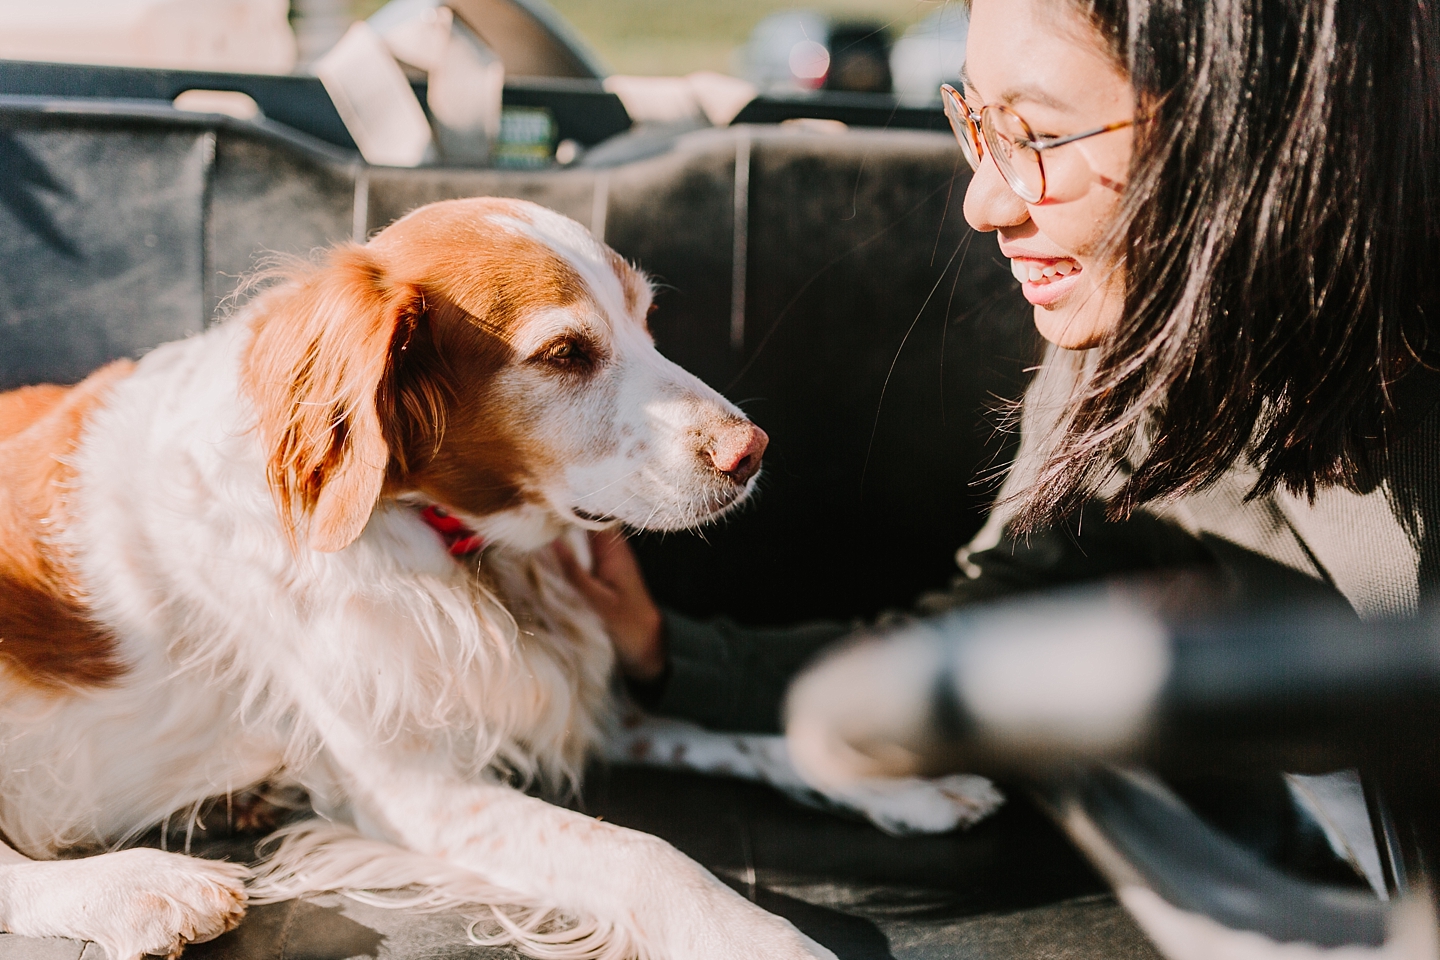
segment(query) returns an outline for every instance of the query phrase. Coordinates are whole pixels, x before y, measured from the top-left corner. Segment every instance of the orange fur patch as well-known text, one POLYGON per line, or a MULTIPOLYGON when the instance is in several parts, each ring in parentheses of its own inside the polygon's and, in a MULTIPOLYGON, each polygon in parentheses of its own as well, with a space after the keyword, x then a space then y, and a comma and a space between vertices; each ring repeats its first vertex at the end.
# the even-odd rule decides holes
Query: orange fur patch
POLYGON ((0 440, 8 438, 26 429, 67 396, 73 388, 52 384, 43 384, 18 388, 0 395, 0 440))
POLYGON ((482 516, 517 506, 525 500, 524 474, 533 458, 509 432, 512 426, 490 394, 491 377, 510 359, 509 345, 462 309, 444 300, 428 304, 424 322, 397 366, 389 397, 382 394, 381 410, 392 457, 386 492, 420 491, 436 501, 482 516))
MULTIPOLYGON (((244 362, 243 382, 257 409, 259 429, 269 452, 269 484, 293 541, 300 523, 308 522, 308 545, 322 551, 341 549, 357 538, 380 496, 415 489, 477 516, 507 509, 523 501, 528 455, 508 432, 503 412, 490 403, 489 381, 513 356, 510 340, 517 321, 539 309, 574 306, 590 297, 583 279, 556 251, 498 219, 529 220, 526 207, 509 200, 477 199, 431 205, 389 227, 366 246, 345 245, 332 250, 323 263, 290 272, 282 285, 265 292, 254 319, 255 335, 244 362)), ((639 296, 644 279, 620 261, 627 299, 639 296)))
POLYGON ((390 460, 376 401, 391 372, 393 352, 409 340, 423 308, 423 296, 416 287, 392 281, 370 252, 351 243, 332 250, 325 265, 297 272, 288 283, 266 292, 253 322, 254 336, 243 362, 242 379, 257 411, 257 426, 269 452, 267 471, 269 484, 289 537, 294 544, 300 516, 309 520, 308 543, 313 549, 329 552, 344 548, 360 534, 381 493, 390 460))
POLYGON ((7 468, 0 476, 0 662, 9 674, 28 686, 52 693, 75 687, 102 686, 114 681, 122 671, 114 653, 114 637, 88 618, 83 592, 59 538, 67 523, 66 496, 75 476, 70 463, 89 415, 102 404, 110 387, 133 370, 131 362, 120 361, 104 367, 73 388, 46 385, 23 388, 0 395, 0 460, 7 468))
POLYGON ((504 219, 528 221, 526 208, 510 200, 486 199, 432 205, 386 228, 367 248, 383 261, 391 275, 422 287, 428 295, 447 300, 467 313, 474 321, 504 341, 518 320, 533 309, 574 306, 589 296, 584 280, 569 263, 547 245, 500 222, 504 219))

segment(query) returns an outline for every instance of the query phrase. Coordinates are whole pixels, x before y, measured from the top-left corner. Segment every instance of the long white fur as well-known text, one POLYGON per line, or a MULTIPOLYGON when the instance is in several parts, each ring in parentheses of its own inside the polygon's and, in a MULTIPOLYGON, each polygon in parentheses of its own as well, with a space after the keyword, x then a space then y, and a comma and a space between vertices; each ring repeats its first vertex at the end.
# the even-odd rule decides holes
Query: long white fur
MULTIPOLYGON (((567 502, 487 520, 488 549, 476 569, 457 563, 406 503, 381 503, 354 544, 330 554, 290 551, 271 501, 254 413, 240 388, 239 364, 250 330, 244 315, 208 332, 149 353, 89 424, 77 456, 69 539, 97 618, 115 631, 126 670, 121 683, 53 701, 17 694, 0 705, 0 832, 30 858, 116 843, 208 798, 266 780, 303 786, 327 821, 288 834, 252 889, 264 898, 322 890, 417 886, 419 902, 488 904, 499 911, 500 934, 536 957, 805 958, 833 956, 786 922, 756 908, 664 842, 545 803, 510 784, 533 779, 564 788, 610 723, 612 651, 601 626, 541 546, 563 530, 567 502)), ((164 859, 126 874, 128 850, 60 864, 31 862, 5 848, 0 865, 0 929, 101 939, 115 960, 213 935, 235 908, 236 869, 149 850, 164 859), (168 927, 139 906, 157 894, 173 907, 168 927), (63 890, 33 880, 59 866, 69 869, 63 890), (105 905, 82 916, 73 911, 77 889, 105 905)), ((613 322, 614 349, 631 371, 621 391, 622 415, 665 433, 681 432, 699 409, 739 413, 705 385, 662 359, 637 324, 613 322)), ((704 511, 685 501, 676 437, 666 437, 649 463, 628 461, 624 451, 600 463, 577 463, 564 480, 576 498, 608 510, 617 484, 668 525, 684 525, 704 511)), ((620 285, 584 229, 546 211, 524 226, 576 264, 609 314, 623 301, 620 285)))

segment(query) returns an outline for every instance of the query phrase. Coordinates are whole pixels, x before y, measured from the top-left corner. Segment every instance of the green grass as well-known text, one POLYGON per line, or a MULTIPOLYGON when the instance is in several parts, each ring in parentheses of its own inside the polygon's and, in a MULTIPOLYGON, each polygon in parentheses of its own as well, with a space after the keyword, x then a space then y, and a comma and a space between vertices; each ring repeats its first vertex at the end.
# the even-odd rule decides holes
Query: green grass
MULTIPOLYGON (((734 71, 733 52, 744 44, 753 26, 768 14, 803 6, 844 18, 864 19, 889 24, 897 37, 904 28, 953 0, 809 0, 798 3, 788 0, 548 0, 586 39, 615 73, 677 75, 699 70, 734 71)), ((356 16, 367 16, 383 4, 383 0, 351 0, 356 16)))
POLYGON ((845 18, 872 20, 890 25, 895 34, 942 5, 943 0, 816 0, 800 3, 783 0, 550 0, 551 4, 583 35, 617 73, 673 75, 699 70, 733 71, 734 52, 744 44, 755 24, 771 13, 801 6, 845 18))
POLYGON ((388 0, 350 0, 350 5, 351 15, 358 19, 365 19, 380 9, 388 0))

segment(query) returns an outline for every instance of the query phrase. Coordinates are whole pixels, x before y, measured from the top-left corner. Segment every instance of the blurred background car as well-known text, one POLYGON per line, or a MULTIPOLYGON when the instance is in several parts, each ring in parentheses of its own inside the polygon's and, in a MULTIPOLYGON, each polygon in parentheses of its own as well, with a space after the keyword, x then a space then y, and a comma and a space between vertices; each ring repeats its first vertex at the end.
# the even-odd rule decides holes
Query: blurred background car
MULTIPOLYGON (((945 33, 957 22, 963 41, 966 12, 958 0, 751 0, 720 4, 681 0, 525 0, 517 6, 574 41, 582 35, 616 73, 645 75, 680 75, 699 70, 745 74, 749 63, 763 73, 770 58, 787 63, 791 44, 808 39, 836 54, 832 80, 839 88, 888 93, 885 62, 896 39, 945 33), (783 49, 772 45, 799 30, 783 49), (849 54, 858 66, 840 63, 849 54)), ((0 54, 7 58, 201 69, 248 69, 276 74, 306 68, 337 42, 353 22, 373 16, 387 0, 61 0, 43 5, 23 0, 0 1, 0 54)), ((516 20, 511 3, 478 1, 464 4, 467 18, 516 20)))
POLYGON ((905 106, 925 107, 937 103, 940 84, 958 82, 968 27, 968 13, 960 3, 949 3, 898 31, 896 21, 834 16, 812 9, 788 10, 770 15, 755 25, 745 46, 738 53, 738 72, 761 92, 783 95, 825 90, 894 95, 905 106))
POLYGON ((707 4, 692 0, 522 0, 56 0, 40 6, 25 0, 0 0, 0 94, 167 100, 181 109, 277 121, 384 166, 542 167, 572 164, 601 143, 624 134, 646 141, 616 147, 631 156, 696 128, 795 122, 830 133, 850 126, 946 130, 937 89, 958 79, 969 15, 959 0, 816 0, 802 8, 783 0, 707 4))

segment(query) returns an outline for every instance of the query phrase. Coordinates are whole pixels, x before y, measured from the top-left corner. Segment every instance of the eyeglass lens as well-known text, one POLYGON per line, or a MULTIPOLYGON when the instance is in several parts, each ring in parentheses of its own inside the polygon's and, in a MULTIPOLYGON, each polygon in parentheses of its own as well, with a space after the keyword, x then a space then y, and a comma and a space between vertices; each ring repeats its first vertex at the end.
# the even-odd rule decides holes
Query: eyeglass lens
POLYGON ((968 162, 973 170, 979 170, 985 149, 991 153, 1002 176, 1013 191, 1027 202, 1038 203, 1045 193, 1045 178, 1039 153, 1030 145, 1034 137, 1025 121, 1007 108, 996 105, 986 106, 981 113, 982 128, 978 130, 970 118, 970 111, 957 91, 947 85, 942 91, 942 100, 946 116, 968 162))
POLYGON ((978 170, 981 163, 981 154, 978 141, 980 133, 968 117, 968 109, 955 90, 947 86, 942 91, 942 100, 947 119, 967 161, 973 170, 978 170))
POLYGON ((1032 203, 1039 202, 1045 191, 1045 178, 1039 152, 1032 147, 1034 136, 1022 118, 1003 106, 994 105, 986 108, 982 115, 982 132, 984 140, 1005 180, 1022 199, 1032 203))

